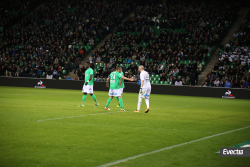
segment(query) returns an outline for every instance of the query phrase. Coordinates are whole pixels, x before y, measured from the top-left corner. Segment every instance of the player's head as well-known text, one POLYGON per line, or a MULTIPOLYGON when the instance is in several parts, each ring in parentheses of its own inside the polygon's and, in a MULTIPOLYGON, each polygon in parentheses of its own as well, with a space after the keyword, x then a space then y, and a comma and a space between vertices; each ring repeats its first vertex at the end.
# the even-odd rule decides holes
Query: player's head
POLYGON ((141 64, 138 68, 139 73, 140 72, 144 70, 144 66, 142 65, 141 64))
POLYGON ((117 66, 116 69, 116 71, 121 72, 122 69, 121 66, 117 66))
POLYGON ((85 68, 89 68, 90 66, 90 62, 86 62, 85 64, 85 68))

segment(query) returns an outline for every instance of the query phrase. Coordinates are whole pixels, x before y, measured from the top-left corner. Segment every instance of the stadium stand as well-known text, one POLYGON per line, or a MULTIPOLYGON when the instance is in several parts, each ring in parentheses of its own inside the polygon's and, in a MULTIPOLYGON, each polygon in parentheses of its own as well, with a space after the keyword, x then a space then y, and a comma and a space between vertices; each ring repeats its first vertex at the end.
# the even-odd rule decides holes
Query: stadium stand
MULTIPOLYGON (((238 7, 234 2, 212 2, 208 1, 202 2, 173 2, 166 4, 145 2, 142 6, 134 11, 135 15, 127 20, 122 20, 134 9, 131 2, 123 1, 86 1, 81 0, 73 1, 68 0, 64 1, 46 1, 42 6, 31 12, 29 5, 35 2, 31 0, 22 0, 23 4, 28 4, 21 7, 28 10, 20 10, 27 16, 7 29, 2 29, 0 57, 0 75, 8 76, 31 77, 45 77, 48 75, 56 79, 65 78, 69 71, 77 72, 77 79, 84 80, 84 67, 78 69, 82 59, 87 59, 94 64, 95 76, 95 81, 104 81, 112 70, 118 65, 122 66, 125 76, 138 78, 137 70, 139 65, 144 65, 146 69, 150 74, 150 79, 152 84, 175 84, 176 81, 181 81, 185 85, 196 85, 198 80, 198 76, 209 61, 211 55, 219 45, 220 40, 222 39, 234 20, 238 7), (100 47, 93 51, 91 49, 109 34, 111 34, 100 47), (85 57, 90 51, 93 53, 90 57, 85 57), (117 31, 113 30, 117 25, 117 31)), ((3 25, 11 20, 7 18, 3 25)))
POLYGON ((218 57, 220 62, 215 64, 213 70, 208 74, 204 84, 202 85, 205 86, 218 87, 249 88, 250 76, 250 52, 249 48, 250 44, 250 10, 245 21, 233 35, 233 37, 229 40, 227 44, 220 49, 218 57))
POLYGON ((33 11, 18 23, 3 32, 1 38, 1 49, 0 53, 1 57, 1 75, 11 76, 32 77, 44 77, 48 74, 52 75, 56 78, 61 78, 69 72, 75 65, 77 59, 83 58, 88 51, 101 39, 111 32, 116 25, 116 24, 120 23, 124 16, 130 12, 132 6, 129 2, 117 1, 72 1, 68 0, 62 1, 52 1, 47 2, 37 9, 33 11))
POLYGON ((41 0, 17 0, 19 1, 13 0, 10 0, 6 1, 1 1, 0 4, 0 19, 1 17, 0 26, 0 32, 3 32, 5 28, 6 29, 7 29, 15 23, 27 15, 35 8, 40 4, 41 4, 41 0))
MULTIPOLYGON (((202 3, 185 3, 163 5, 161 4, 147 4, 135 12, 135 17, 132 18, 118 26, 118 32, 114 34, 99 48, 90 56, 89 60, 96 64, 96 78, 106 77, 112 70, 115 65, 123 65, 125 74, 131 77, 136 77, 137 71, 137 66, 144 65, 150 74, 151 84, 174 84, 176 80, 182 80, 183 84, 189 84, 194 85, 197 83, 199 74, 209 60, 211 55, 219 45, 219 42, 231 25, 238 7, 231 3, 224 4, 220 2, 202 3), (229 10, 220 10, 223 5, 229 10)), ((78 75, 79 78, 83 77, 78 75)))

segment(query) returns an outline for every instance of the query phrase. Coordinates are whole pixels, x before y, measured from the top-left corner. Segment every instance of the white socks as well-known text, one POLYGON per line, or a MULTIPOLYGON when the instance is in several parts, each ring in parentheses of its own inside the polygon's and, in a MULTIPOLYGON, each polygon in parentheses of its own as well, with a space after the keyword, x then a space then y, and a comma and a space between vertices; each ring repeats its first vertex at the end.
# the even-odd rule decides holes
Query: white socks
POLYGON ((145 98, 145 102, 148 109, 149 107, 149 99, 145 98))
POLYGON ((142 98, 138 97, 138 100, 137 111, 140 111, 141 101, 142 103, 142 98))
MULTIPOLYGON (((138 100, 137 111, 140 111, 141 104, 142 102, 142 98, 138 97, 138 100)), ((149 107, 149 99, 145 98, 145 102, 148 109, 149 107)))

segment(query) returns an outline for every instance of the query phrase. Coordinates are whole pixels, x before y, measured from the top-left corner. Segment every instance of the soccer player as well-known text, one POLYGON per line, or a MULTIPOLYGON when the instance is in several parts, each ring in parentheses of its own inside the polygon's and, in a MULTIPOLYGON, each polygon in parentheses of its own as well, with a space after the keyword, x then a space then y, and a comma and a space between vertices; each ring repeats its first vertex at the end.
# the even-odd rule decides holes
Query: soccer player
POLYGON ((109 79, 110 81, 110 85, 109 94, 110 98, 108 100, 106 105, 105 110, 110 110, 112 109, 108 108, 109 105, 113 98, 113 97, 117 97, 119 98, 119 102, 121 109, 121 111, 125 111, 123 107, 123 103, 121 95, 120 85, 121 85, 123 79, 131 81, 133 81, 133 79, 130 79, 126 77, 122 76, 122 74, 120 73, 122 69, 120 66, 117 66, 116 69, 116 71, 112 72, 109 76, 109 77, 106 82, 106 86, 109 87, 109 79))
POLYGON ((140 73, 141 86, 140 89, 138 97, 138 101, 137 110, 135 111, 133 111, 139 113, 140 111, 140 110, 142 99, 143 97, 145 100, 145 102, 147 106, 147 108, 145 112, 146 113, 150 112, 149 111, 149 98, 151 91, 151 86, 148 71, 147 73, 144 69, 144 66, 140 65, 138 70, 140 73))
POLYGON ((93 70, 94 69, 90 68, 90 64, 91 63, 87 62, 85 64, 86 71, 85 72, 85 82, 83 86, 82 93, 83 91, 82 103, 78 106, 80 107, 84 107, 84 103, 86 99, 87 95, 87 93, 91 95, 91 96, 95 102, 95 107, 99 106, 99 102, 98 104, 96 97, 93 93, 93 70))
MULTIPOLYGON (((120 87, 121 95, 123 94, 123 90, 125 87, 124 83, 124 79, 122 79, 122 83, 120 83, 120 87)), ((119 98, 118 97, 114 97, 118 100, 118 104, 117 107, 120 107, 119 100, 119 98)), ((121 76, 124 76, 124 74, 122 70, 121 71, 120 73, 123 75, 121 76)))

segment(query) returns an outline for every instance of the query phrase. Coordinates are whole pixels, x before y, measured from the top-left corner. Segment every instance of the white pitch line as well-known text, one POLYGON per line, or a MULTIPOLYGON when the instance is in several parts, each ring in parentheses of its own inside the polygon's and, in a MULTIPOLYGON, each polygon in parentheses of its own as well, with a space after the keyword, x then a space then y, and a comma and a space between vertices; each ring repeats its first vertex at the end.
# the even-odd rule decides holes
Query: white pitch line
MULTIPOLYGON (((69 118, 81 117, 86 116, 98 115, 105 114, 116 113, 123 112, 127 112, 125 111, 117 111, 113 112, 107 112, 103 113, 89 114, 85 115, 71 116, 67 117, 53 118, 50 119, 36 120, 40 122, 43 121, 55 120, 69 118)), ((189 106, 184 106, 182 107, 173 107, 163 108, 159 108, 149 109, 152 110, 167 109, 176 108, 182 108, 191 107, 189 106)))
POLYGON ((152 154, 156 153, 170 149, 181 146, 192 143, 203 140, 218 136, 226 134, 237 131, 245 129, 250 128, 250 126, 246 126, 248 127, 245 127, 229 131, 209 136, 198 139, 183 143, 167 147, 160 149, 145 153, 133 156, 123 159, 112 162, 98 166, 96 167, 107 167, 109 166, 118 164, 129 161, 130 160, 132 160, 143 156, 152 154))

